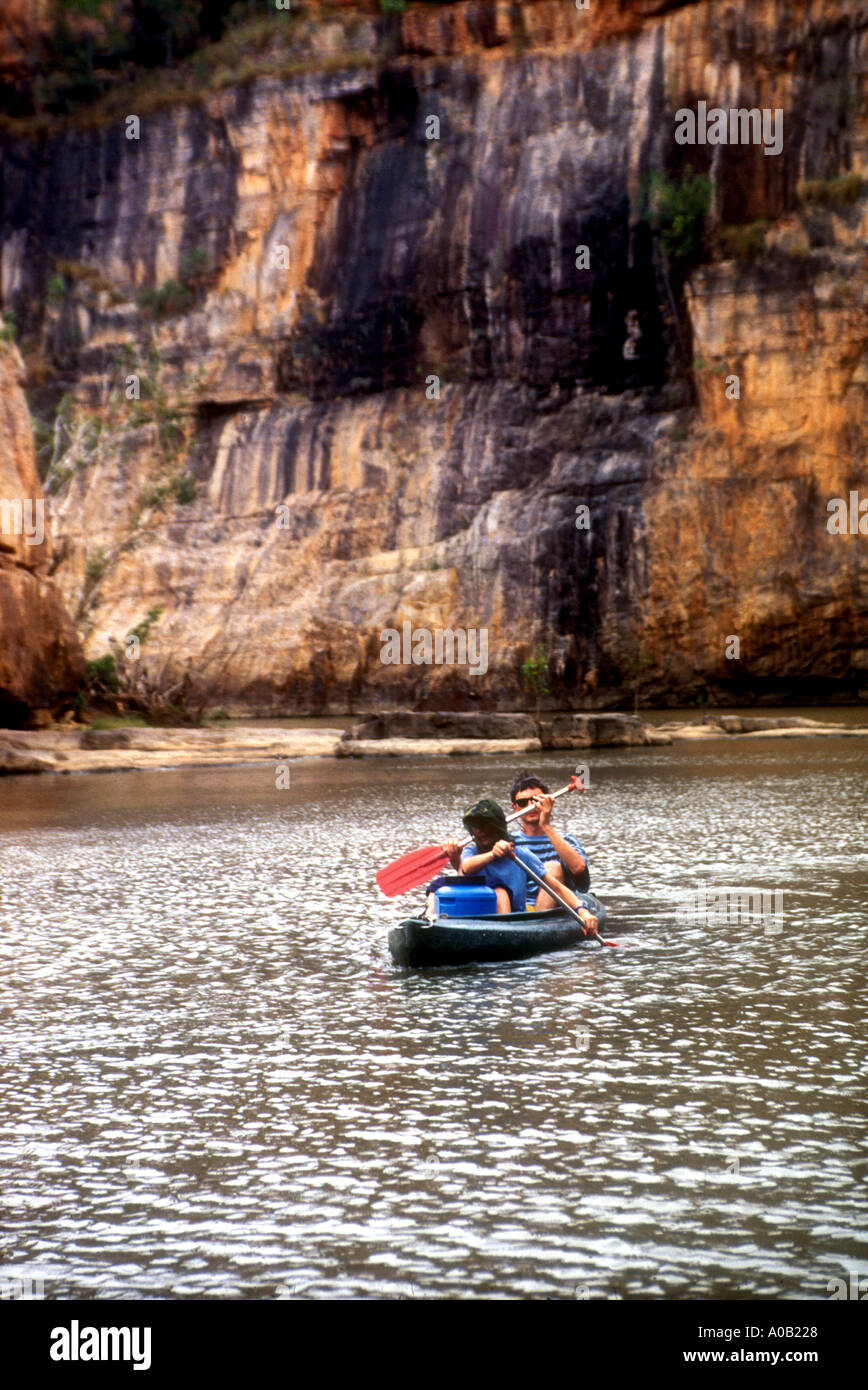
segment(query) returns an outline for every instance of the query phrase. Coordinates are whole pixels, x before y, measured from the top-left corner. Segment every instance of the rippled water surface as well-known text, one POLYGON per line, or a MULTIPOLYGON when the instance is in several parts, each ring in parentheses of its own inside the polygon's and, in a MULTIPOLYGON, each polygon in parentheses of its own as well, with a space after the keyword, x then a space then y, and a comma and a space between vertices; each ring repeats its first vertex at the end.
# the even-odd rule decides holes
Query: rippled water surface
MULTIPOLYGON (((868 749, 857 739, 810 742, 767 740, 590 753, 592 789, 557 815, 588 847, 595 890, 609 906, 611 932, 631 949, 564 952, 524 962, 410 973, 391 964, 385 933, 420 897, 384 901, 373 885, 373 870, 404 850, 456 832, 463 807, 482 793, 504 798, 514 762, 501 758, 293 763, 291 789, 276 791, 273 767, 4 780, 0 785, 0 846, 3 1240, 0 1273, 44 1278, 48 1297, 826 1297, 829 1279, 868 1266, 864 983, 868 887, 864 818, 868 749), (783 891, 783 929, 675 917, 685 893, 716 884, 783 891)), ((573 768, 563 754, 539 762, 559 785, 573 768)))

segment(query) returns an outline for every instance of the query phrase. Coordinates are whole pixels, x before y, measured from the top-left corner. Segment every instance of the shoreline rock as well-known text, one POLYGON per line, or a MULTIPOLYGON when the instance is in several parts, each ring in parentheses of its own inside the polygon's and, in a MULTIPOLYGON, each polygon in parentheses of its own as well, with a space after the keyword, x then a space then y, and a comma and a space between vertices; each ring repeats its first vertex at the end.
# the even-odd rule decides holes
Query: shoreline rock
POLYGON ((564 715, 541 721, 542 740, 535 734, 494 737, 492 728, 515 730, 537 727, 531 716, 522 714, 418 714, 406 711, 398 716, 396 726, 407 732, 395 735, 392 714, 365 720, 348 730, 337 728, 298 729, 239 727, 229 729, 124 727, 106 730, 73 727, 0 731, 0 775, 100 772, 239 765, 314 757, 355 758, 417 756, 471 756, 481 754, 536 754, 543 751, 611 747, 635 748, 730 739, 840 737, 868 737, 868 725, 830 725, 804 718, 777 717, 706 716, 691 722, 649 726, 636 716, 616 713, 564 715))
POLYGON ((30 771, 63 773, 169 769, 179 767, 202 767, 333 756, 343 734, 343 729, 243 729, 147 728, 130 727, 107 730, 62 729, 0 732, 0 774, 30 771), (41 765, 29 767, 21 765, 24 760, 41 765))
POLYGON ((542 751, 542 746, 537 738, 520 739, 516 738, 492 739, 470 738, 384 738, 380 739, 343 740, 336 749, 336 756, 346 758, 350 757, 421 756, 431 755, 442 756, 468 756, 487 753, 518 753, 542 751))

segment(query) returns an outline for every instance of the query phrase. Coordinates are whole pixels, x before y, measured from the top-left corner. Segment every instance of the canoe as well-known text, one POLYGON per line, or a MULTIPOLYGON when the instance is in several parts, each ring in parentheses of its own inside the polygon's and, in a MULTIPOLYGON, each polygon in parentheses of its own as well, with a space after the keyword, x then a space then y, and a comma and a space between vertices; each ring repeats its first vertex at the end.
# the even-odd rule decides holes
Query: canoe
MULTIPOLYGON (((397 965, 413 967, 459 964, 467 962, 517 959, 585 943, 595 950, 599 949, 591 939, 585 937, 575 919, 561 908, 541 912, 497 914, 466 917, 435 918, 433 922, 422 918, 411 918, 402 922, 389 933, 389 949, 397 965)), ((597 915, 600 931, 604 925, 607 910, 592 894, 580 894, 581 905, 597 915)))

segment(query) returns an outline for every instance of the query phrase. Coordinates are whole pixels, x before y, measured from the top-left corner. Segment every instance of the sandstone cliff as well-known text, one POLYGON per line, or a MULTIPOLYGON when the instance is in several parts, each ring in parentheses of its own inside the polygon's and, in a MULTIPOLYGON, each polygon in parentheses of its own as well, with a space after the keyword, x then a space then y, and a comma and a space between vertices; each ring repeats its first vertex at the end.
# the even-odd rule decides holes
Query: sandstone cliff
POLYGON ((646 699, 855 694, 868 671, 868 542, 827 532, 827 501, 865 483, 868 200, 810 205, 798 184, 866 170, 865 9, 842 0, 592 4, 588 12, 547 0, 536 4, 414 5, 398 18, 359 12, 298 28, 299 69, 228 84, 196 101, 144 112, 134 139, 125 120, 41 136, 3 135, 0 291, 21 324, 39 410, 48 411, 65 390, 71 449, 49 478, 59 541, 53 573, 94 657, 160 607, 146 650, 176 673, 191 669, 229 707, 263 714, 388 704, 516 706, 521 662, 542 641, 549 655, 556 699, 575 706, 619 699, 640 680, 646 699), (688 162, 713 176, 715 224, 769 224, 755 259, 717 257, 689 277, 678 306, 645 216, 647 176, 659 169, 675 178, 688 162), (769 158, 760 147, 675 147, 674 111, 697 103, 782 109, 783 151, 769 158), (383 665, 380 632, 403 625, 488 631, 488 668, 383 665))
POLYGON ((71 698, 83 685, 85 670, 80 644, 54 583, 47 578, 51 544, 41 485, 36 471, 30 421, 21 385, 24 368, 16 348, 0 341, 0 727, 19 725, 38 711, 48 712, 66 697, 71 698))

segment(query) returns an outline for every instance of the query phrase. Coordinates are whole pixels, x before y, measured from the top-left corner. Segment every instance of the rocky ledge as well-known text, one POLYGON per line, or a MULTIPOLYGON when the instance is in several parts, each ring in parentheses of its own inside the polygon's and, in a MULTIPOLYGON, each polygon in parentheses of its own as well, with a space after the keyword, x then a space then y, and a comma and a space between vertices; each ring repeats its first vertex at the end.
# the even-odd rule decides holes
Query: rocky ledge
POLYGON ((617 712, 556 714, 537 720, 525 713, 466 713, 397 711, 369 718, 345 733, 335 752, 338 757, 393 756, 404 754, 455 754, 666 745, 681 741, 700 741, 730 737, 868 736, 868 726, 845 726, 792 716, 705 716, 689 722, 674 721, 658 725, 646 724, 640 717, 617 712))
POLYGON ((454 756, 607 747, 635 747, 730 738, 807 737, 868 737, 868 726, 849 726, 787 716, 748 717, 723 715, 651 726, 636 716, 619 713, 553 715, 538 722, 527 714, 426 712, 400 711, 364 719, 350 730, 335 728, 293 729, 253 726, 222 728, 122 728, 103 730, 70 727, 27 731, 0 731, 0 774, 93 772, 225 765, 313 757, 454 756))
POLYGON ((0 731, 0 775, 35 772, 99 772, 138 769, 166 769, 189 766, 212 766, 333 755, 343 735, 340 728, 293 729, 250 727, 223 729, 125 727, 107 730, 73 728, 29 731, 0 731))

